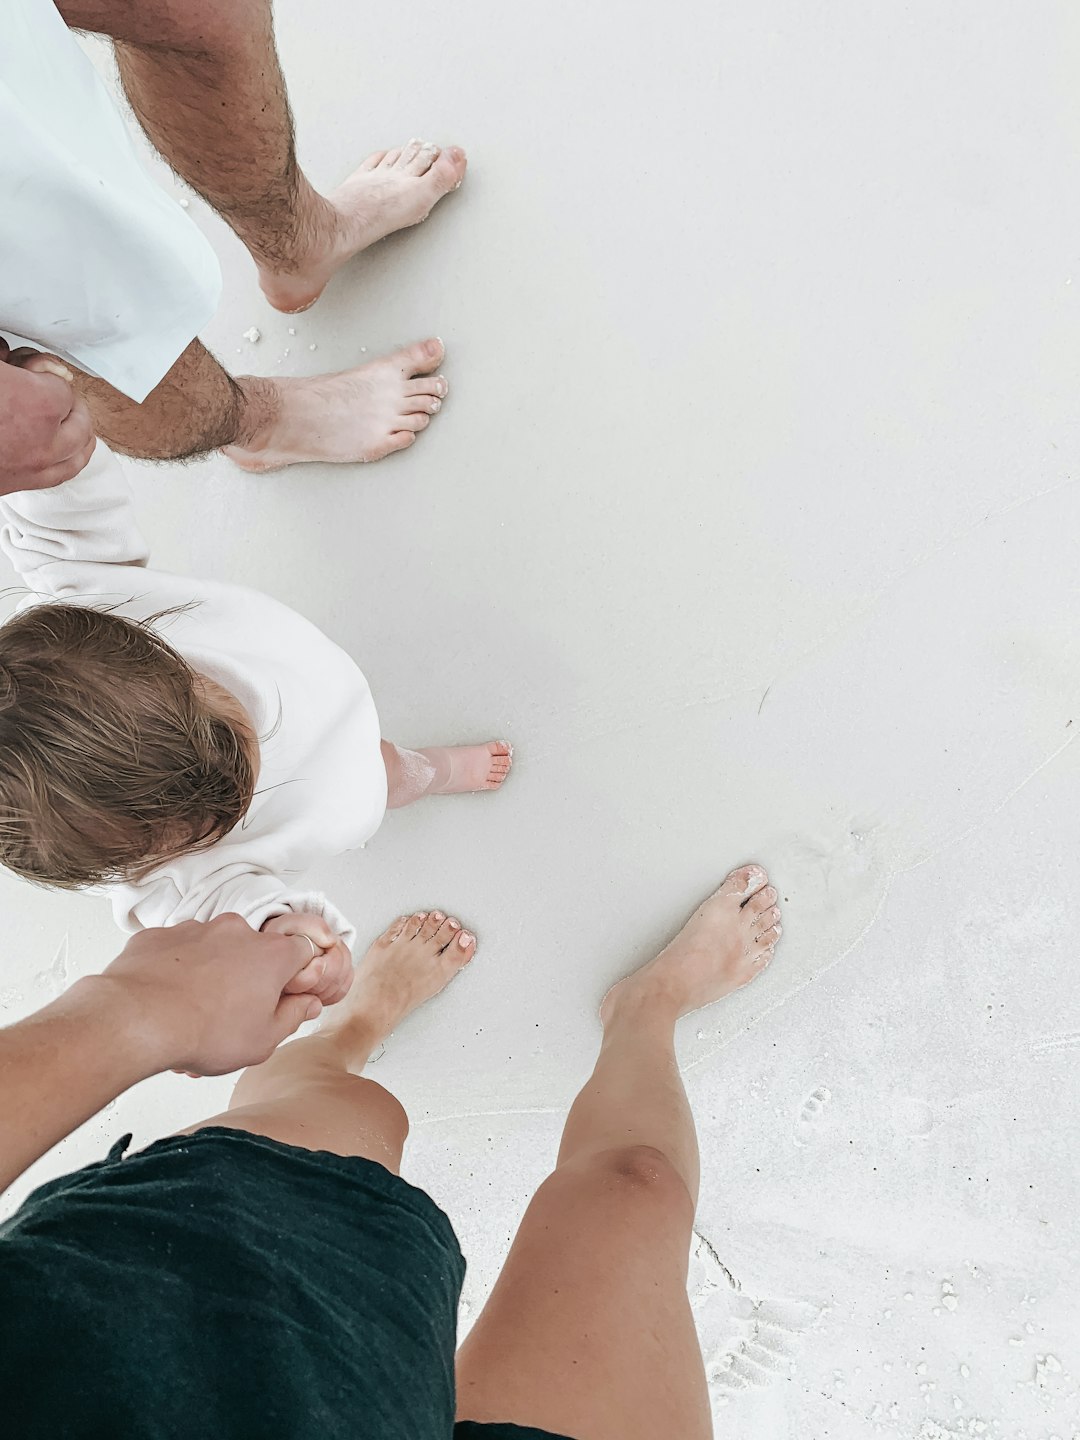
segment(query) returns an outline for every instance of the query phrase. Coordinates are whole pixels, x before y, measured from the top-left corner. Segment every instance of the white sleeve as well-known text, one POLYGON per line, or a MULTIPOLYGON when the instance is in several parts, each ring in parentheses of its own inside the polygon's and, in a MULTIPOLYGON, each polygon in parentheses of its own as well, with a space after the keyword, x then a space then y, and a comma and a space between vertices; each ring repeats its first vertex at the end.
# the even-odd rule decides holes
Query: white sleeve
POLYGON ((318 892, 293 890, 271 872, 256 870, 242 863, 232 862, 199 877, 176 874, 197 857, 191 855, 151 873, 143 880, 110 888, 115 920, 128 933, 150 928, 175 925, 190 920, 208 921, 225 913, 237 913, 257 930, 269 919, 290 911, 320 915, 352 951, 356 938, 356 930, 339 909, 318 892))
POLYGON ((149 551, 136 523, 131 489, 117 459, 100 440, 90 460, 78 476, 60 486, 0 496, 0 546, 26 585, 38 594, 55 597, 106 592, 109 586, 99 566, 145 566, 149 551))

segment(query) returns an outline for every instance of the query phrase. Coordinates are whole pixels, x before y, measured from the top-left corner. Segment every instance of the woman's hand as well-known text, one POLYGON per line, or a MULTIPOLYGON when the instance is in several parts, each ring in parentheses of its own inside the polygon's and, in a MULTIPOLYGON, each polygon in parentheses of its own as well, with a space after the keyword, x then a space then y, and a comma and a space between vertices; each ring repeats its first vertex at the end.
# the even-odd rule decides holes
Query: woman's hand
POLYGON ((311 947, 296 934, 259 934, 237 915, 223 915, 207 923, 192 921, 165 929, 145 930, 131 939, 114 962, 98 977, 91 977, 75 986, 96 987, 97 999, 110 1007, 114 1022, 149 1067, 148 1071, 176 1069, 195 1075, 219 1075, 261 1063, 301 1024, 319 1015, 323 1003, 314 993, 290 994, 291 985, 307 966, 311 947))
POLYGON ((311 913, 291 911, 266 921, 262 927, 263 933, 307 937, 317 948, 317 953, 311 956, 310 961, 285 989, 291 994, 311 993, 326 1005, 335 1004, 345 997, 351 987, 354 973, 351 952, 323 917, 311 913))

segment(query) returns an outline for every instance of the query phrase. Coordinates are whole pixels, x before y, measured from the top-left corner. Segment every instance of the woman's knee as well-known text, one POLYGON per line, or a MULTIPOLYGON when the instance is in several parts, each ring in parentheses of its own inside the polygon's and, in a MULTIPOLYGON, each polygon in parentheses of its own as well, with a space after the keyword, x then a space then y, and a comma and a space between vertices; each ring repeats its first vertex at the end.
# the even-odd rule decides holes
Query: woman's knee
POLYGON ((410 1129, 409 1117, 402 1103, 389 1091, 375 1081, 362 1077, 348 1075, 334 1083, 342 1087, 341 1096, 357 1113, 375 1124, 379 1131, 400 1149, 404 1144, 410 1129))
POLYGON ((310 1045, 304 1046, 283 1046, 268 1062, 244 1072, 234 1087, 229 1109, 235 1109, 258 1105, 287 1104, 298 1110, 316 1113, 328 1104, 339 1110, 351 1111, 394 1138, 400 1136, 402 1145, 410 1129, 406 1110, 395 1096, 375 1081, 343 1071, 336 1053, 325 1058, 310 1045))
POLYGON ((567 1162, 556 1170, 545 1185, 555 1182, 588 1185, 611 1197, 623 1197, 629 1203, 641 1202, 661 1207, 672 1216, 692 1223, 695 1207, 685 1181, 671 1160, 660 1150, 647 1145, 632 1144, 603 1149, 567 1162))

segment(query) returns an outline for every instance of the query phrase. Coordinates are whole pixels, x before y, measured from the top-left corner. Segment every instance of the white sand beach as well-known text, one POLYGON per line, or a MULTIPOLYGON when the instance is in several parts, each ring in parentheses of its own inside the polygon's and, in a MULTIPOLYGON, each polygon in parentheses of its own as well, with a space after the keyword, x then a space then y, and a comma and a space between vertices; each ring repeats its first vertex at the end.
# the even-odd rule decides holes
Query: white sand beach
MULTIPOLYGON (((157 565, 263 588, 307 615, 356 657, 372 684, 386 733, 407 746, 509 737, 516 769, 499 795, 433 799, 389 818, 366 848, 312 874, 367 937, 410 908, 442 906, 480 934, 478 958, 458 982, 393 1036, 371 1073, 399 1093, 414 1121, 403 1172, 449 1208, 470 1264, 462 1320, 476 1316, 527 1198, 554 1158, 562 1114, 592 1062, 604 989, 666 939, 732 865, 761 860, 780 889, 786 930, 772 967, 748 989, 686 1021, 681 1048, 702 1140, 703 1183, 691 1280, 720 1436, 727 1440, 1069 1440, 1080 1433, 1080 748, 1080 14, 1063 0, 731 5, 413 4, 278 0, 279 37, 304 162, 316 184, 332 185, 370 151, 418 134, 468 149, 468 180, 423 224, 360 256, 306 315, 271 311, 240 242, 158 163, 149 161, 214 242, 226 276, 226 300, 204 339, 232 370, 291 375, 341 368, 427 334, 445 339, 451 392, 439 420, 412 450, 369 467, 310 466, 254 478, 224 460, 130 467, 157 565)), ((14 1021, 114 955, 118 939, 100 898, 49 894, 1 876, 0 1022, 14 1021)), ((47 1157, 6 1198, 5 1213, 43 1178, 91 1161, 129 1129, 141 1144, 224 1106, 229 1082, 164 1077, 137 1088, 47 1157)))

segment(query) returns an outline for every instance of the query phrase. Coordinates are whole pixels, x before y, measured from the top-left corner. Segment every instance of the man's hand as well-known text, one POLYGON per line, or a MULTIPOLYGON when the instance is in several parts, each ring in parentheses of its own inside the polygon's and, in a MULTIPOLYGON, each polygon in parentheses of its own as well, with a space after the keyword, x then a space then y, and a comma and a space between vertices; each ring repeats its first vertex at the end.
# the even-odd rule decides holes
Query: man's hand
POLYGON ((283 994, 309 961, 311 951, 307 941, 295 936, 259 934, 237 915, 225 915, 206 923, 191 921, 171 928, 146 930, 135 936, 102 975, 82 983, 98 986, 115 1007, 117 1023, 157 1070, 178 1069, 196 1075, 220 1075, 262 1062, 305 1021, 317 1017, 323 1002, 314 994, 283 994))
POLYGON ((94 449, 95 439, 88 407, 72 386, 73 372, 58 358, 25 348, 14 351, 0 338, 0 494, 56 486, 74 477, 88 464, 94 449))
POLYGON ((309 937, 319 951, 285 988, 288 993, 306 993, 314 995, 325 1005, 335 1004, 345 997, 351 987, 354 975, 351 952, 323 917, 308 912, 288 912, 265 921, 262 927, 264 933, 309 937))

